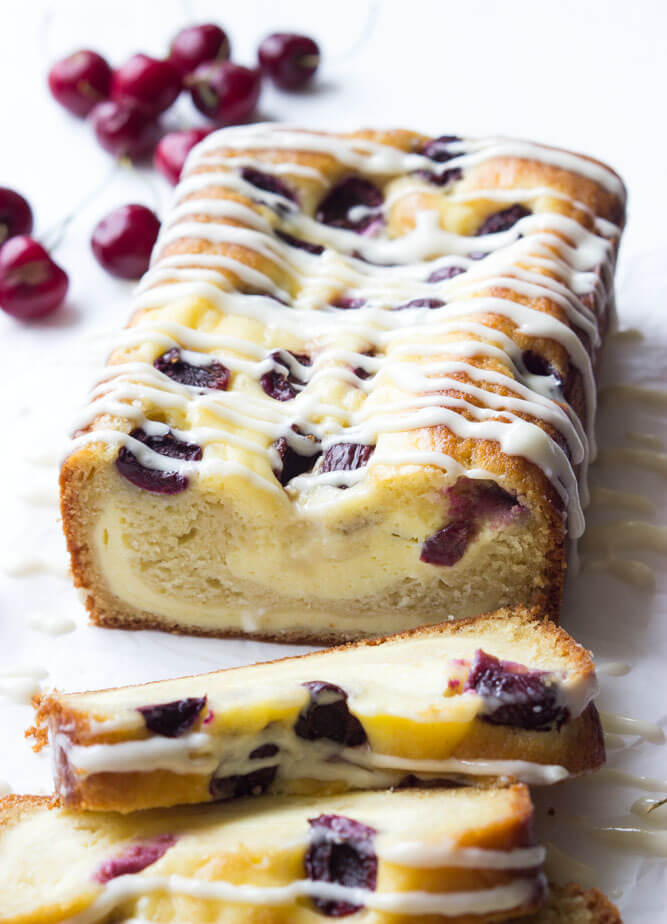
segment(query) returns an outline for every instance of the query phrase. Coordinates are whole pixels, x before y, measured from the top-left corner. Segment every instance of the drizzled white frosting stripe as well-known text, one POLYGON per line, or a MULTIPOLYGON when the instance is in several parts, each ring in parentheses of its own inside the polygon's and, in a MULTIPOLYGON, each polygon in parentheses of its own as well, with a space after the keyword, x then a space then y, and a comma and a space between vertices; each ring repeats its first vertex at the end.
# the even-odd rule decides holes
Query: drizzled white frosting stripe
MULTIPOLYGON (((374 444, 382 434, 445 426, 459 437, 497 441, 503 453, 527 458, 547 475, 568 511, 570 537, 580 536, 584 526, 575 464, 583 480, 594 448, 595 384, 590 356, 573 328, 581 332, 595 348, 601 340, 594 313, 580 298, 593 290, 597 267, 611 265, 613 224, 596 218, 593 232, 561 213, 540 211, 522 218, 507 231, 473 238, 442 230, 437 211, 419 212, 413 229, 399 238, 374 237, 322 224, 304 214, 281 195, 261 190, 244 179, 237 167, 254 164, 264 172, 322 181, 320 172, 304 166, 257 161, 252 152, 269 148, 328 153, 348 168, 379 177, 472 166, 497 157, 526 158, 578 173, 622 198, 623 186, 613 172, 582 157, 525 142, 493 138, 451 143, 456 156, 444 164, 373 141, 339 138, 268 125, 229 128, 208 137, 192 152, 155 249, 152 266, 135 297, 135 309, 174 304, 183 299, 204 298, 225 314, 255 319, 266 328, 282 329, 317 345, 312 367, 298 370, 305 387, 286 404, 234 390, 203 395, 168 381, 147 362, 130 362, 109 368, 78 423, 84 428, 106 413, 150 432, 150 407, 167 410, 207 409, 220 421, 220 430, 194 427, 174 436, 205 448, 201 463, 164 457, 115 430, 98 430, 75 439, 72 450, 92 442, 128 445, 144 465, 194 476, 199 472, 238 475, 273 493, 283 493, 268 469, 266 476, 231 460, 211 457, 205 447, 220 441, 273 461, 265 442, 285 435, 292 446, 299 437, 286 433, 293 420, 306 421, 323 448, 340 441, 374 444), (525 334, 558 341, 582 376, 588 414, 584 425, 564 402, 553 377, 532 375, 523 368, 520 351, 509 338, 480 321, 487 314, 503 316, 525 334), (161 257, 164 247, 178 239, 238 245, 263 257, 298 281, 299 291, 290 310, 269 296, 290 302, 290 296, 266 274, 228 255, 185 253, 161 257), (369 395, 388 382, 406 397, 381 407, 368 404, 355 411, 318 400, 319 386, 328 379, 356 387, 369 395), (281 209, 283 227, 291 234, 326 246, 320 257, 292 247, 273 235, 270 221, 252 207, 235 201, 206 197, 206 190, 217 186, 281 209), (562 311, 568 323, 511 298, 475 294, 495 286, 529 299, 547 298, 562 311), (322 307, 322 286, 334 292, 347 289, 366 302, 363 308, 345 312, 322 307), (429 284, 433 258, 467 267, 467 274, 429 284), (437 298, 447 303, 441 308, 396 312, 385 309, 417 298, 437 298), (469 361, 480 355, 503 363, 509 372, 481 370, 469 361), (243 285, 268 294, 255 296, 236 293, 223 271, 232 271, 243 285), (241 419, 258 434, 259 440, 230 434, 229 426, 241 426, 241 419), (554 426, 569 449, 567 455, 539 424, 554 426), (472 249, 490 252, 480 264, 467 258, 472 249), (505 398, 483 387, 487 384, 512 390, 505 398), (337 346, 341 335, 350 336, 360 347, 337 346), (357 366, 372 374, 363 381, 352 372, 357 366), (526 260, 550 276, 516 265, 526 260), (233 155, 226 159, 216 154, 223 145, 233 155), (444 335, 452 339, 440 344, 428 341, 444 335), (465 399, 444 393, 448 388, 464 394, 465 399), (396 260, 401 266, 374 266, 396 260), (369 358, 368 350, 387 351, 369 358), (461 372, 474 382, 460 382, 461 372)), ((176 345, 190 352, 210 351, 233 372, 257 381, 273 365, 250 339, 215 336, 154 316, 122 334, 118 346, 153 344, 157 354, 176 345)), ((389 452, 378 449, 365 469, 301 475, 287 485, 293 499, 321 484, 362 485, 369 469, 380 464, 431 464, 455 472, 458 465, 438 451, 389 452)), ((524 190, 483 189, 451 194, 452 201, 556 199, 589 210, 563 193, 544 185, 524 190)), ((424 184, 418 179, 389 195, 385 209, 424 184)))
POLYGON ((482 914, 519 908, 532 900, 543 881, 541 874, 535 877, 518 879, 506 885, 466 892, 435 893, 420 891, 389 893, 377 892, 330 883, 301 880, 279 887, 264 887, 207 881, 175 875, 161 876, 136 875, 119 877, 106 884, 101 894, 88 909, 68 919, 63 924, 95 924, 123 903, 135 898, 156 893, 232 903, 272 906, 287 905, 302 897, 317 898, 344 902, 390 913, 412 915, 438 914, 452 917, 465 914, 482 914))

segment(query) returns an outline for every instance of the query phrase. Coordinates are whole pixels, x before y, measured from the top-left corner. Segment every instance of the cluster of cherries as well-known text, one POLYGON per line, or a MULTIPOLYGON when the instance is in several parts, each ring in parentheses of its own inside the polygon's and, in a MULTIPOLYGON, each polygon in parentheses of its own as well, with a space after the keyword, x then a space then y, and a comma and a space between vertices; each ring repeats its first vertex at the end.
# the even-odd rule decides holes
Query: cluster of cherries
MULTIPOLYGON (((139 53, 114 70, 103 57, 91 50, 81 50, 55 63, 48 74, 49 89, 56 100, 77 117, 89 117, 99 144, 115 157, 137 160, 153 155, 154 166, 173 184, 178 181, 188 152, 216 127, 248 120, 259 99, 263 74, 284 90, 301 89, 312 77, 319 64, 319 47, 310 37, 288 33, 274 33, 259 45, 257 67, 247 68, 230 61, 230 43, 225 31, 214 23, 187 26, 173 38, 167 59, 158 59, 139 53), (215 125, 160 134, 159 118, 186 89, 195 107, 215 125)), ((33 226, 32 210, 25 198, 12 189, 0 187, 0 309, 24 321, 50 315, 63 301, 68 289, 68 275, 52 258, 44 246, 30 236, 33 226)), ((94 229, 91 242, 94 255, 105 270, 120 278, 137 279, 146 271, 160 225, 157 215, 143 205, 130 204, 110 212, 94 229)))

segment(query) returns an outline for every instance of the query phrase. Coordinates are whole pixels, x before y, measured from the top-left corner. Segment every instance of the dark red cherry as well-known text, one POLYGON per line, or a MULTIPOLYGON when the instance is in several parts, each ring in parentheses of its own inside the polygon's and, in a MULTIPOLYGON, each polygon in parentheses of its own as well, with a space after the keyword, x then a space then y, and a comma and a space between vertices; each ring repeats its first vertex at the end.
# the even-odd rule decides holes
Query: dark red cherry
POLYGON ((435 138, 428 142, 420 149, 419 153, 428 158, 436 162, 445 162, 459 155, 456 151, 451 150, 452 143, 462 140, 457 136, 449 136, 446 135, 435 138))
MULTIPOLYGON (((225 777, 213 777, 209 784, 209 792, 215 801, 225 801, 251 795, 255 796, 263 794, 273 782, 280 765, 276 763, 241 775, 232 775, 225 777)), ((265 759, 273 757, 279 753, 279 747, 272 743, 267 743, 254 749, 247 757, 251 760, 265 759)))
POLYGON ((30 206, 26 199, 16 191, 6 187, 0 187, 0 246, 9 238, 19 235, 29 235, 33 227, 33 218, 30 206))
POLYGON ((175 836, 168 834, 160 834, 148 840, 129 845, 118 855, 103 862, 93 876, 94 881, 104 884, 117 877, 137 873, 158 861, 177 840, 175 836))
POLYGON ((185 161, 191 149, 210 133, 210 129, 191 129, 167 133, 161 138, 156 147, 153 160, 155 166, 166 178, 174 186, 180 179, 185 161))
POLYGON ((374 451, 375 447, 371 445, 365 445, 347 442, 341 442, 328 447, 323 456, 320 471, 324 473, 340 470, 355 470, 366 465, 374 451))
POLYGON ((190 92, 195 107, 207 117, 223 125, 238 123, 247 119, 255 108, 261 90, 261 77, 259 72, 236 64, 230 61, 213 61, 201 65, 184 80, 190 92))
POLYGON ((211 23, 206 23, 187 27, 178 32, 171 42, 169 60, 179 71, 184 76, 192 72, 201 64, 216 60, 224 60, 230 58, 230 43, 226 34, 218 25, 211 23))
POLYGON ((156 59, 141 53, 132 56, 113 74, 111 90, 112 99, 132 102, 143 108, 149 116, 155 117, 172 105, 178 96, 182 87, 182 79, 179 70, 169 61, 156 59))
MULTIPOLYGON (((121 475, 137 487, 153 493, 166 494, 175 494, 185 490, 189 482, 188 477, 180 472, 151 468, 142 464, 130 448, 122 446, 116 459, 116 468, 121 475)), ((202 458, 202 450, 200 446, 179 440, 170 433, 159 436, 150 436, 140 428, 135 428, 128 436, 139 441, 155 452, 173 458, 189 461, 196 461, 202 458)))
POLYGON ((108 98, 111 86, 112 71, 105 59, 92 50, 80 50, 55 63, 49 71, 48 82, 51 93, 56 100, 73 114, 82 117, 88 115, 96 104, 108 98))
POLYGON ((314 435, 305 434, 294 424, 291 429, 302 437, 305 443, 299 440, 297 448, 289 443, 286 437, 280 437, 274 442, 273 447, 280 458, 280 466, 273 472, 284 487, 291 479, 312 470, 315 462, 320 456, 319 442, 314 435), (305 452, 299 452, 303 445, 305 452))
POLYGON ((139 707, 138 710, 142 715, 148 730, 160 736, 171 738, 179 737, 192 727, 201 714, 207 702, 206 696, 202 697, 192 697, 146 707, 139 707))
POLYGON ((528 372, 534 375, 543 376, 555 375, 560 385, 562 382, 561 377, 549 361, 540 354, 532 350, 525 350, 522 354, 522 361, 528 372))
POLYGON ((420 308, 435 309, 444 306, 445 302, 439 299, 433 298, 417 298, 396 306, 394 310, 401 310, 413 308, 420 308))
POLYGON ((96 105, 91 114, 92 125, 98 142, 104 149, 117 158, 128 157, 133 160, 138 160, 148 155, 154 148, 157 138, 158 130, 156 124, 141 107, 130 101, 109 100, 96 105))
POLYGON ((481 718, 492 724, 512 726, 535 731, 548 731, 554 728, 559 729, 569 717, 569 710, 558 703, 558 689, 556 685, 548 682, 548 673, 530 670, 523 665, 502 661, 478 648, 464 690, 473 690, 487 700, 481 718))
POLYGON ((226 390, 232 377, 229 369, 217 360, 212 360, 203 365, 194 365, 187 362, 178 348, 173 348, 157 358, 153 364, 156 369, 178 383, 202 389, 226 390))
POLYGON ((461 266, 453 265, 446 265, 435 270, 427 277, 426 282, 433 283, 450 279, 458 275, 466 272, 466 268, 461 266))
POLYGON ((274 33, 263 40, 259 47, 258 56, 261 69, 281 88, 290 90, 300 88, 311 79, 317 69, 320 59, 320 51, 316 42, 307 36, 290 33, 274 33))
POLYGON ((41 244, 27 235, 18 235, 11 238, 0 247, 0 309, 20 320, 32 320, 46 316, 58 308, 65 298, 68 288, 68 278, 66 273, 51 257, 41 244))
POLYGON ((436 172, 428 170, 420 170, 415 173, 433 184, 441 187, 445 187, 451 183, 459 181, 463 175, 462 169, 458 167, 454 167, 440 172, 436 172))
POLYGON ((295 386, 305 384, 300 378, 297 371, 285 356, 290 356, 301 365, 311 365, 312 359, 304 354, 295 354, 289 351, 279 350, 271 352, 270 357, 278 368, 268 371, 261 376, 260 382, 263 389, 268 396, 282 402, 293 399, 296 395, 298 390, 295 386))
MULTIPOLYGON (((309 846, 304 858, 305 875, 312 881, 335 883, 351 888, 375 891, 377 883, 378 859, 374 849, 373 842, 376 830, 349 817, 323 814, 308 821, 311 828, 309 846)), ((324 899, 317 897, 312 902, 323 915, 334 917, 341 917, 353 914, 364 907, 337 899, 324 899)))
POLYGON ((316 211, 316 219, 322 223, 355 231, 358 233, 369 232, 382 224, 384 220, 380 211, 384 198, 381 190, 369 181, 359 177, 348 177, 333 187, 320 203, 316 211))
POLYGON ((365 298, 345 296, 338 296, 330 302, 331 306, 337 308, 344 310, 357 310, 361 308, 366 304, 365 298))
POLYGON ((324 681, 311 681, 303 684, 309 691, 310 701, 298 716, 294 729, 297 736, 306 740, 328 739, 341 744, 346 747, 357 747, 367 742, 367 736, 359 719, 351 714, 347 705, 347 693, 338 686, 324 681))
POLYGON ((277 177, 271 174, 264 172, 252 167, 244 167, 241 171, 241 176, 245 181, 258 188, 283 197, 296 203, 297 199, 295 192, 285 183, 277 177))
POLYGON ((296 248, 301 249, 313 255, 321 255, 324 251, 324 246, 295 237, 279 229, 275 229, 275 233, 278 238, 287 244, 296 248))
POLYGON ((449 507, 450 522, 437 532, 425 540, 421 549, 420 560, 426 563, 443 566, 452 566, 462 558, 470 541, 476 537, 484 521, 494 524, 513 521, 525 513, 525 509, 512 494, 502 488, 495 482, 461 477, 447 492, 449 507))
POLYGON ((452 566, 462 558, 471 539, 477 532, 476 525, 473 521, 455 520, 424 541, 421 548, 420 561, 434 565, 447 566, 452 566))
POLYGON ((136 204, 130 204, 113 210, 98 223, 93 232, 91 239, 92 250, 101 266, 108 272, 116 277, 133 280, 140 278, 148 268, 151 253, 160 228, 160 223, 156 215, 147 207, 136 204))
MULTIPOLYGON (((507 208, 494 213, 487 217, 477 231, 477 236, 501 232, 509 229, 519 220, 532 214, 527 208, 517 203, 507 208)), ((469 258, 474 259, 471 253, 469 258)))

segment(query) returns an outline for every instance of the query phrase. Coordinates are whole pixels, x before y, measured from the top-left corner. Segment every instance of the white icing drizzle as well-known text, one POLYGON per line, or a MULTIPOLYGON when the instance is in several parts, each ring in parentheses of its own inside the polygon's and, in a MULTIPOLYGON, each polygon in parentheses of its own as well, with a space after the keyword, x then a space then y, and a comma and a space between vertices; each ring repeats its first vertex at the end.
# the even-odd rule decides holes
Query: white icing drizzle
POLYGON ((68 566, 62 561, 56 561, 28 553, 17 556, 8 562, 4 563, 2 570, 9 576, 14 577, 22 577, 39 574, 46 574, 64 578, 68 576, 69 570, 68 566))
MULTIPOLYGON (((102 427, 75 438, 71 451, 93 442, 127 446, 145 466, 189 475, 237 475, 251 480, 255 487, 285 496, 267 465, 263 475, 245 464, 214 455, 207 448, 221 442, 274 462, 268 443, 285 434, 294 419, 305 420, 323 448, 340 441, 376 444, 382 435, 444 425, 460 438, 495 440, 505 454, 524 457, 545 472, 568 511, 568 532, 573 539, 582 534, 584 523, 575 466, 579 468, 584 504, 587 462, 594 456, 593 423, 596 400, 592 362, 574 327, 597 348, 600 338, 595 316, 582 297, 594 290, 598 265, 603 282, 609 278, 615 226, 593 215, 594 231, 557 212, 539 212, 524 217, 507 231, 473 238, 442 230, 438 211, 418 212, 413 229, 397 239, 360 234, 314 221, 282 196, 259 189, 242 178, 239 166, 257 166, 264 172, 326 182, 319 170, 295 164, 276 165, 256 158, 252 152, 274 148, 328 154, 347 168, 383 178, 419 171, 473 167, 496 157, 519 157, 574 171, 623 199, 623 186, 614 172, 585 158, 527 142, 494 137, 452 143, 456 156, 445 164, 383 144, 261 124, 230 128, 210 135, 190 155, 169 216, 156 243, 150 270, 140 285, 133 307, 137 310, 203 297, 224 314, 239 316, 319 344, 311 367, 299 366, 299 377, 306 385, 287 406, 246 390, 200 394, 159 374, 148 361, 133 360, 106 369, 77 425, 84 429, 105 413, 151 433, 166 433, 167 427, 149 420, 150 409, 212 413, 219 428, 172 429, 175 437, 204 447, 203 461, 189 462, 160 455, 122 431, 102 427), (582 423, 560 394, 554 377, 527 374, 515 343, 482 321, 487 314, 502 315, 524 334, 560 343, 582 376, 588 418, 582 423), (184 253, 161 256, 166 245, 180 239, 235 245, 264 258, 299 282, 299 294, 294 300, 265 273, 229 255, 184 253), (371 401, 356 411, 318 399, 319 384, 331 378, 369 393, 388 383, 403 396, 378 407, 371 401), (253 206, 205 195, 216 186, 280 209, 287 232, 327 247, 320 257, 290 246, 272 233, 272 222, 253 206), (517 297, 546 298, 558 306, 569 323, 509 298, 475 294, 495 286, 511 290, 517 297), (342 313, 322 306, 322 285, 333 293, 347 289, 367 302, 361 309, 342 313), (438 266, 453 262, 469 267, 465 275, 435 283, 425 283, 437 256, 438 266), (442 308, 394 312, 386 308, 420 297, 444 300, 442 308), (500 360, 508 372, 481 370, 470 361, 478 356, 500 360), (243 285, 267 295, 236 293, 223 270, 231 271, 243 285), (542 427, 555 427, 568 449, 567 454, 542 427), (467 258, 472 249, 490 252, 480 264, 467 258), (364 367, 372 376, 363 382, 351 370, 364 367), (231 431, 240 426, 257 434, 257 440, 231 431), (349 336, 358 346, 341 348, 341 336, 349 336), (501 397, 489 388, 505 387, 512 393, 501 397), (277 303, 270 296, 293 303, 293 310, 277 303), (527 261, 545 273, 521 267, 527 261), (446 343, 428 342, 448 334, 446 343), (446 394, 453 387, 462 397, 446 394), (221 146, 231 154, 220 158, 221 146)), ((195 364, 197 352, 211 353, 233 372, 256 381, 275 365, 251 340, 209 334, 153 315, 122 334, 116 346, 127 347, 150 343, 158 354, 178 345, 195 364)), ((464 471, 453 459, 436 450, 390 452, 379 447, 366 467, 354 471, 314 472, 290 480, 288 494, 294 501, 321 485, 362 485, 374 465, 435 465, 456 476, 464 471)), ((585 207, 561 192, 540 186, 522 190, 481 189, 452 195, 457 202, 488 198, 500 202, 554 198, 585 207)), ((425 185, 415 177, 388 195, 386 209, 425 185)), ((494 477, 485 472, 464 472, 470 477, 494 477)))
POLYGON ((652 797, 641 797, 632 803, 630 810, 633 814, 637 815, 655 825, 667 827, 667 799, 652 797))
POLYGON ((655 435, 629 431, 625 435, 628 440, 650 449, 659 450, 665 449, 665 443, 663 439, 655 435))
POLYGON ((574 881, 587 888, 597 887, 600 877, 596 870, 563 852, 552 843, 546 842, 546 853, 545 872, 549 880, 561 884, 574 881))
POLYGON ((444 867, 498 869, 529 869, 542 865, 545 859, 546 852, 544 847, 540 846, 513 849, 508 851, 471 847, 465 847, 449 842, 439 844, 401 841, 393 844, 385 844, 380 835, 375 844, 378 856, 387 861, 412 868, 429 868, 444 867))
POLYGON ((666 741, 663 729, 655 723, 618 714, 600 711, 600 715, 604 731, 640 737, 651 743, 662 744, 666 741))
POLYGON ((0 671, 0 695, 19 704, 29 704, 34 696, 41 691, 43 682, 48 676, 48 671, 44 668, 37 666, 25 666, 0 671))
POLYGON ((218 881, 202 880, 175 875, 161 876, 140 874, 119 877, 107 883, 89 908, 68 919, 64 924, 96 924, 124 902, 154 893, 231 903, 271 906, 288 905, 302 897, 316 898, 340 901, 394 914, 455 916, 469 914, 485 914, 519 908, 531 900, 541 883, 541 876, 517 879, 505 885, 465 892, 434 893, 421 891, 386 893, 309 880, 298 880, 284 886, 256 886, 218 881))
POLYGON ((54 614, 42 611, 33 613, 28 619, 29 624, 32 629, 47 635, 56 636, 72 632, 76 627, 75 622, 69 617, 59 614, 54 614))
POLYGON ((654 590, 656 586, 656 577, 654 572, 646 563, 632 559, 623 559, 608 555, 607 557, 596 559, 587 558, 584 566, 586 571, 610 574, 631 585, 641 590, 650 591, 654 590))
POLYGON ((383 755, 370 752, 360 753, 348 748, 342 752, 346 760, 368 766, 384 769, 395 769, 407 772, 436 774, 441 773, 505 777, 519 780, 526 783, 539 784, 550 784, 565 779, 569 774, 565 768, 557 765, 543 765, 520 760, 462 760, 453 758, 444 760, 417 760, 402 758, 391 755, 383 755))
POLYGON ((615 768, 604 767, 592 775, 582 777, 583 781, 596 782, 601 782, 631 787, 652 792, 663 792, 667 793, 667 780, 663 780, 634 774, 619 770, 615 768))
POLYGON ((599 675, 613 677, 618 677, 625 676, 632 670, 631 665, 626 662, 619 661, 599 663, 596 660, 596 674, 599 675))

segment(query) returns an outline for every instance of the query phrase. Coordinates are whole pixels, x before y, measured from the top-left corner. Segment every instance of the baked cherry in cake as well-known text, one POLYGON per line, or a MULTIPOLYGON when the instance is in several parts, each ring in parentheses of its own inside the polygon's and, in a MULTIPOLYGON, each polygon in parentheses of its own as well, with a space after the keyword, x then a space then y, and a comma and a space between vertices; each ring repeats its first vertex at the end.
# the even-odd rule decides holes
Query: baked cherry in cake
MULTIPOLYGON (((373 847, 373 839, 377 832, 372 828, 348 817, 337 815, 321 815, 308 821, 311 827, 311 844, 306 854, 304 863, 307 877, 314 881, 332 882, 341 885, 372 891, 376 890, 377 880, 378 860, 373 847)), ((344 917, 359 911, 363 906, 337 900, 325 900, 315 898, 314 903, 319 911, 330 917, 344 917)))
POLYGON ((297 736, 309 740, 328 739, 349 747, 356 747, 366 742, 366 734, 359 720, 350 713, 347 704, 347 693, 337 685, 321 681, 309 681, 303 684, 309 691, 310 701, 305 710, 300 713, 295 728, 297 736))
POLYGON ((184 358, 181 349, 173 348, 157 358, 153 364, 156 369, 173 380, 181 384, 200 389, 210 389, 224 391, 228 388, 231 378, 231 374, 228 368, 218 361, 213 359, 204 364, 192 364, 184 358))
POLYGON ((166 703, 139 708, 147 728, 156 734, 170 738, 178 737, 190 729, 198 719, 206 705, 206 696, 201 697, 191 697, 166 703))
POLYGON ((361 233, 370 233, 379 230, 384 221, 381 209, 383 202, 383 194, 379 188, 367 180, 355 176, 347 178, 334 187, 320 203, 316 212, 316 219, 325 224, 361 233))
MULTIPOLYGON (((175 494, 185 490, 189 482, 187 476, 176 470, 153 468, 143 465, 132 450, 125 446, 121 446, 116 459, 116 468, 122 476, 136 486, 150 492, 160 494, 175 494)), ((142 428, 137 428, 129 434, 132 439, 138 440, 154 452, 168 457, 185 461, 196 461, 202 458, 202 447, 178 439, 170 433, 155 436, 147 434, 142 428)))
POLYGON ((278 177, 252 167, 244 167, 241 171, 241 175, 245 181, 261 190, 267 191, 275 195, 280 196, 293 202, 298 201, 295 192, 283 181, 278 177))
POLYGON ((161 834, 149 840, 130 845, 121 853, 104 862, 95 873, 93 878, 99 883, 104 884, 120 876, 124 876, 138 873, 159 860, 176 842, 176 838, 168 834, 161 834))
POLYGON ((465 687, 481 695, 487 704, 482 719, 496 725, 505 725, 546 732, 552 728, 559 729, 569 716, 569 710, 559 703, 558 688, 546 672, 532 671, 521 665, 502 661, 480 649, 476 653, 465 687))

